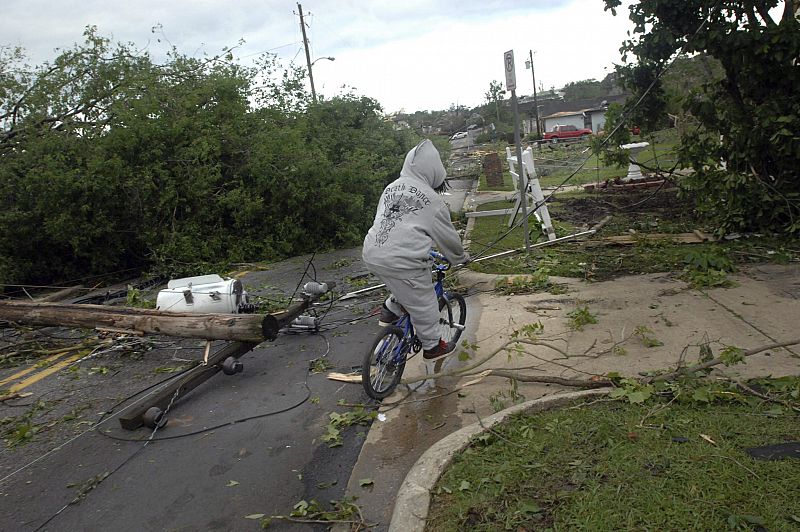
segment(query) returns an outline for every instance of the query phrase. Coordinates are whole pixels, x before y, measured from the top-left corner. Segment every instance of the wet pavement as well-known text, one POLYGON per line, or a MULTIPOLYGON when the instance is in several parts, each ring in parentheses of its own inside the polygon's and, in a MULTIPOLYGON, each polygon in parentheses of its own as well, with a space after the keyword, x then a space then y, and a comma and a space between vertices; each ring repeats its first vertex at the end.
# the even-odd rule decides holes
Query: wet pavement
MULTIPOLYGON (((115 417, 134 401, 123 401, 97 430, 87 430, 92 422, 126 395, 165 379, 159 369, 175 363, 175 353, 167 349, 154 349, 130 365, 120 364, 114 375, 90 375, 79 369, 80 379, 72 380, 69 374, 52 376, 27 389, 34 395, 3 406, 2 417, 20 413, 38 397, 54 403, 82 404, 86 415, 57 425, 58 433, 44 431, 28 443, 2 452, 0 463, 1 530, 260 530, 259 521, 244 518, 255 513, 287 515, 298 501, 315 499, 324 502, 340 500, 365 437, 366 427, 356 426, 343 430, 342 446, 332 448, 320 439, 328 423, 328 414, 366 400, 360 384, 348 384, 327 379, 324 373, 310 373, 309 364, 324 356, 328 370, 346 373, 358 366, 378 327, 370 314, 377 309, 382 297, 379 292, 360 300, 331 306, 318 333, 285 332, 274 342, 266 342, 241 358, 245 372, 230 377, 219 373, 168 409, 169 423, 145 443, 153 431, 143 428, 133 432, 121 429, 115 417)), ((366 282, 359 258, 360 248, 317 255, 307 273, 321 280, 335 280, 344 292, 366 282)), ((307 266, 309 257, 299 257, 241 277, 245 286, 252 291, 291 294, 307 266)), ((325 526, 276 523, 275 530, 324 530, 325 526)), ((96 367, 121 361, 110 356, 86 362, 96 367)), ((202 357, 202 350, 178 351, 184 359, 202 357)), ((320 316, 328 310, 327 305, 317 307, 320 316)))
MULTIPOLYGON (((124 352, 107 352, 47 377, 25 389, 33 395, 0 404, 0 418, 15 419, 43 404, 44 418, 34 418, 38 433, 18 446, 4 448, 0 456, 0 530, 260 530, 259 520, 244 518, 255 514, 288 515, 296 503, 314 499, 324 504, 345 497, 347 483, 370 477, 374 486, 360 489, 366 519, 387 526, 392 497, 415 458, 446 431, 442 428, 455 422, 452 398, 420 404, 420 412, 402 411, 409 424, 395 427, 383 440, 396 448, 394 464, 364 462, 356 472, 352 471, 367 436, 368 426, 354 426, 343 430, 342 446, 332 447, 321 440, 332 412, 344 412, 354 405, 368 402, 360 384, 335 381, 308 370, 313 360, 325 359, 325 370, 346 373, 360 369, 363 356, 378 329, 374 317, 385 295, 380 289, 353 300, 319 304, 313 312, 322 319, 319 331, 284 331, 275 342, 265 342, 241 358, 245 371, 232 377, 219 373, 168 408, 168 424, 154 433, 150 429, 122 430, 116 417, 156 390, 182 365, 202 358, 202 341, 170 339, 140 339, 141 345, 124 352)), ((268 297, 290 295, 302 280, 336 281, 338 294, 376 284, 360 262, 360 248, 293 258, 260 271, 241 271, 236 274, 250 293, 268 297)), ((450 179, 451 189, 445 199, 453 211, 460 210, 475 181, 469 179, 450 179)), ((326 530, 328 526, 273 521, 270 530, 326 530)), ((0 370, 0 379, 13 375, 20 367, 0 370)), ((225 344, 216 341, 214 350, 225 344)))

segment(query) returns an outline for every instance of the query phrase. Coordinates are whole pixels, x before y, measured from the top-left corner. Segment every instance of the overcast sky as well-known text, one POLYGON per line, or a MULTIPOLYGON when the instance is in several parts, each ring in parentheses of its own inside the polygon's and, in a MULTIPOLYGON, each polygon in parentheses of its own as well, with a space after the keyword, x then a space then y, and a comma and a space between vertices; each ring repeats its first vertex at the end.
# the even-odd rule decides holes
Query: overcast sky
MULTIPOLYGON (((376 98, 387 112, 447 109, 452 103, 472 107, 482 103, 491 80, 504 81, 503 52, 514 49, 518 95, 532 94, 531 71, 524 68, 529 49, 533 49, 537 85, 559 88, 569 82, 592 78, 600 80, 620 61, 619 48, 631 26, 624 8, 615 17, 603 10, 604 0, 306 0, 302 2, 313 59, 335 56, 335 62, 321 60, 314 65, 316 91, 329 97, 342 91, 342 86, 353 87, 357 93, 376 98)), ((23 46, 34 64, 55 58, 57 47, 68 47, 81 40, 86 25, 96 25, 101 35, 147 48, 156 59, 162 58, 167 41, 187 55, 213 54, 244 39, 245 44, 235 51, 245 62, 264 50, 277 54, 282 61, 305 65, 297 2, 284 0, 136 0, 4 0, 0 25, 0 45, 23 46), (154 33, 150 30, 158 24, 161 29, 154 33)))

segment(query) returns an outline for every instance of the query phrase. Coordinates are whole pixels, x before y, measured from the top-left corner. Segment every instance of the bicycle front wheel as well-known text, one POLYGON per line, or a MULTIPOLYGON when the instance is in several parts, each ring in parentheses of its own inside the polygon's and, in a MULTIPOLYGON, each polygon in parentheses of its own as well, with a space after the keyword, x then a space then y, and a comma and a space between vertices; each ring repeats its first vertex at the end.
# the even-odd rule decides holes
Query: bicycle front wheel
POLYGON ((447 300, 443 297, 439 297, 440 319, 439 317, 440 337, 448 343, 450 352, 455 349, 463 331, 467 313, 465 298, 459 294, 455 293, 447 293, 447 300))
POLYGON ((368 396, 374 399, 383 399, 392 393, 399 382, 403 372, 406 360, 406 349, 403 341, 404 331, 396 326, 389 326, 376 338, 364 359, 362 367, 362 384, 368 396))

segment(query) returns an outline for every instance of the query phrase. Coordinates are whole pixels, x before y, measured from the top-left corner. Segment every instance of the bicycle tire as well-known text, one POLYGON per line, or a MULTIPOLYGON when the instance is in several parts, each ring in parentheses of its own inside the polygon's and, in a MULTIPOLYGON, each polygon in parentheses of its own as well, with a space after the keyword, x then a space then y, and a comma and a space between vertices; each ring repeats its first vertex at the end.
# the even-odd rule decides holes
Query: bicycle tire
POLYGON ((448 301, 443 297, 439 297, 440 320, 440 337, 448 343, 450 352, 456 349, 458 342, 463 332, 463 327, 466 321, 467 312, 465 299, 459 293, 448 293, 448 301), (461 328, 453 327, 453 323, 458 324, 461 328))
POLYGON ((396 326, 387 326, 376 338, 364 358, 362 366, 362 386, 369 397, 380 400, 386 397, 392 393, 400 381, 405 365, 407 352, 402 354, 402 362, 398 363, 386 359, 392 356, 392 352, 401 344, 404 334, 403 330, 396 326))

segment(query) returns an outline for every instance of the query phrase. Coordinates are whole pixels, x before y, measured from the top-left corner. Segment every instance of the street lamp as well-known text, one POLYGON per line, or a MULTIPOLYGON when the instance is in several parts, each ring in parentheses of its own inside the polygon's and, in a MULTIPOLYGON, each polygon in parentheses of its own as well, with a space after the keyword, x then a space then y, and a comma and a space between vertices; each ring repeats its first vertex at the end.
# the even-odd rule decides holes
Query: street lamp
POLYGON ((329 56, 325 56, 316 59, 309 64, 309 76, 312 94, 313 103, 317 103, 317 99, 313 77, 312 66, 317 62, 324 59, 326 60, 335 61, 335 57, 329 56))
POLYGON ((533 57, 532 50, 529 49, 530 59, 526 61, 526 69, 532 69, 532 75, 534 94, 534 105, 536 122, 537 130, 537 135, 541 137, 540 123, 539 116, 537 94, 535 77, 535 73, 533 61, 533 57))

